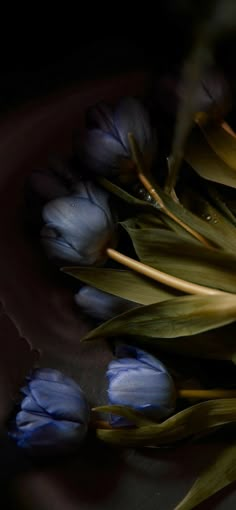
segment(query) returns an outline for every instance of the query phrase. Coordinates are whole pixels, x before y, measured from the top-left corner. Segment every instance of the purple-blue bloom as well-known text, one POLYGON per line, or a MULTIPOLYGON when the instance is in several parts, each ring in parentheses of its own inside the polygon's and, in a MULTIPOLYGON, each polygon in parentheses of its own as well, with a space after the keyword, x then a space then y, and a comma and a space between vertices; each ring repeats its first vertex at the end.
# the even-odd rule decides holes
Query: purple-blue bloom
POLYGON ((90 286, 84 285, 75 296, 75 302, 80 308, 83 312, 91 317, 100 321, 105 321, 110 319, 117 315, 118 315, 140 305, 136 303, 129 300, 118 297, 90 286))
POLYGON ((109 194, 92 182, 81 182, 78 184, 74 193, 69 196, 61 197, 46 204, 43 210, 43 217, 45 224, 41 232, 41 236, 42 242, 47 253, 50 258, 80 265, 100 265, 104 263, 106 259, 106 248, 113 246, 115 238, 114 233, 115 227, 111 211, 109 205, 109 194))
POLYGON ((18 446, 26 449, 47 448, 59 450, 80 444, 85 437, 87 432, 89 416, 89 408, 84 394, 79 385, 72 379, 66 376, 57 370, 53 369, 42 368, 34 371, 29 379, 28 384, 20 390, 24 395, 19 411, 16 416, 14 426, 10 432, 10 436, 16 440, 18 446))
POLYGON ((138 144, 144 160, 145 169, 149 170, 153 160, 156 150, 156 136, 150 124, 149 115, 141 103, 137 100, 131 97, 122 98, 114 111, 104 104, 96 105, 90 112, 90 121, 94 127, 87 130, 84 147, 85 162, 93 171, 101 175, 112 176, 131 176, 134 169, 134 164, 131 160, 131 154, 128 137, 129 132, 133 134, 138 144))
MULTIPOLYGON (((151 418, 158 421, 166 418, 174 412, 176 400, 176 392, 173 380, 166 367, 160 361, 150 354, 142 350, 135 347, 125 345, 117 347, 116 354, 118 359, 112 361, 108 366, 107 375, 109 382, 108 395, 110 404, 129 406, 151 418)), ((124 418, 112 416, 112 424, 117 425, 125 425, 129 424, 124 418)))

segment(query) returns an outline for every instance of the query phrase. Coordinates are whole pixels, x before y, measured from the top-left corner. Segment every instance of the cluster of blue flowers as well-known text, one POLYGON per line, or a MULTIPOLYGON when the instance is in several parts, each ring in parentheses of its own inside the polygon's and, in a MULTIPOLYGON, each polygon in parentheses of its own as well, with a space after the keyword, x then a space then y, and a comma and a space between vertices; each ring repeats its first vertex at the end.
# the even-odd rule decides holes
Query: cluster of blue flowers
MULTIPOLYGON (((35 452, 40 451, 62 451, 77 447, 85 439, 88 429, 90 412, 86 397, 79 385, 71 378, 54 369, 41 368, 33 371, 27 382, 26 386, 22 388, 23 398, 18 412, 14 421, 11 425, 10 435, 17 443, 19 447, 35 452)), ((110 404, 124 405, 129 406, 158 422, 174 412, 176 396, 174 383, 165 366, 153 356, 140 349, 128 346, 119 346, 116 351, 117 359, 110 362, 107 372, 108 383, 108 399, 110 404)), ((131 424, 121 417, 111 416, 111 425, 116 426, 126 426, 131 424)))
MULTIPOLYGON (((106 248, 116 246, 116 220, 109 202, 110 196, 95 181, 74 179, 70 172, 59 169, 52 171, 36 171, 29 177, 28 186, 33 194, 39 196, 41 207, 41 238, 42 244, 49 258, 59 264, 94 265, 102 265, 107 261, 106 248)), ((10 433, 20 447, 30 449, 62 449, 81 444, 87 433, 90 413, 86 397, 77 383, 57 370, 41 368, 34 371, 22 391, 23 398, 10 433)), ((88 115, 90 127, 87 131, 83 146, 83 162, 93 175, 103 175, 118 178, 127 182, 136 178, 128 134, 132 133, 137 143, 144 162, 146 171, 150 169, 157 147, 155 133, 151 127, 148 114, 140 102, 132 98, 124 98, 114 111, 103 104, 98 105, 91 110, 88 115)), ((135 347, 123 346, 117 348, 116 357, 108 366, 108 399, 110 404, 125 405, 141 412, 152 419, 159 421, 164 419, 174 412, 176 398, 174 383, 165 366, 151 355, 135 347)), ((74 298, 82 311, 99 321, 106 320, 133 307, 138 304, 111 295, 89 286, 82 286, 74 298)), ((120 417, 111 416, 112 426, 126 426, 131 424, 120 417)))

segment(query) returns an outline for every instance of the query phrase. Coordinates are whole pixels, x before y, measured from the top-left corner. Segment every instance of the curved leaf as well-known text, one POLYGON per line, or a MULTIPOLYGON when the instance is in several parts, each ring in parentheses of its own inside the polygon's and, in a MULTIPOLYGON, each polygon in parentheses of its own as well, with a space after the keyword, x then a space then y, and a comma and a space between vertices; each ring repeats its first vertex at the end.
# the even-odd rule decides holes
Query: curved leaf
POLYGON ((111 413, 124 417, 132 422, 137 426, 141 426, 153 424, 153 421, 149 419, 143 414, 139 412, 128 406, 112 405, 104 405, 93 409, 93 411, 97 412, 106 413, 111 413))
POLYGON ((221 160, 232 169, 235 171, 235 180, 236 178, 236 138, 224 129, 220 124, 216 123, 211 123, 206 123, 200 124, 200 128, 209 145, 221 160))
POLYGON ((177 506, 174 510, 190 510, 216 493, 236 480, 236 443, 220 448, 220 453, 218 453, 217 457, 212 463, 208 464, 185 497, 177 506))
MULTIPOLYGON (((194 230, 200 233, 214 244, 224 250, 233 253, 235 252, 235 246, 232 246, 232 240, 235 239, 235 230, 231 231, 230 239, 229 237, 229 230, 226 232, 222 229, 220 237, 214 224, 209 223, 191 212, 185 208, 180 204, 177 203, 156 184, 155 183, 155 188, 166 206, 171 212, 194 230)), ((108 180, 103 178, 99 180, 100 184, 106 189, 122 200, 141 210, 142 208, 145 213, 149 213, 155 215, 171 228, 183 237, 187 238, 192 242, 194 242, 193 238, 183 229, 182 235, 180 234, 181 228, 169 218, 167 216, 160 212, 158 208, 151 204, 139 199, 137 199, 118 186, 112 183, 108 180)))
MULTIPOLYGON (((104 430, 98 429, 97 432, 99 439, 109 443, 130 447, 155 446, 167 445, 202 433, 208 432, 217 427, 222 426, 228 423, 236 422, 236 399, 220 399, 216 400, 211 400, 194 405, 172 416, 160 424, 155 424, 143 426, 136 429, 131 429, 127 430, 123 429, 104 430)), ((122 415, 122 409, 116 409, 116 405, 112 411, 115 414, 122 415)), ((111 406, 109 406, 109 412, 111 412, 111 406)))
MULTIPOLYGON (((226 159, 229 163, 233 157, 233 150, 231 156, 226 158, 226 149, 224 152, 224 159, 221 159, 223 154, 222 147, 222 142, 219 143, 219 148, 218 153, 215 151, 216 147, 216 140, 214 137, 214 150, 212 149, 200 128, 196 127, 192 132, 186 144, 184 158, 191 167, 202 177, 211 181, 226 185, 235 188, 236 186, 236 170, 226 162, 226 159), (217 154, 219 153, 221 157, 217 154)), ((224 134, 224 140, 226 137, 224 134)))
POLYGON ((179 294, 173 289, 167 289, 163 286, 155 283, 149 279, 131 271, 125 270, 119 270, 106 268, 64 267, 62 271, 85 283, 93 286, 101 290, 126 299, 145 305, 166 300, 179 294))
POLYGON ((209 358, 232 359, 236 352, 234 336, 226 338, 222 335, 222 331, 218 338, 216 334, 206 339, 195 335, 230 323, 234 321, 236 317, 236 296, 232 295, 221 295, 217 296, 187 296, 175 298, 156 304, 140 307, 120 315, 102 324, 98 327, 87 334, 83 340, 90 340, 103 337, 103 336, 112 337, 122 335, 128 336, 137 340, 147 341, 160 348, 172 352, 181 352, 192 356, 196 355, 202 357, 209 358), (186 336, 187 338, 177 338, 186 336))
POLYGON ((131 221, 121 223, 130 236, 139 259, 143 262, 155 268, 177 277, 199 284, 208 286, 230 292, 236 292, 236 274, 235 270, 236 264, 236 256, 216 250, 210 250, 193 242, 181 239, 173 232, 161 229, 139 229, 130 227, 131 221))

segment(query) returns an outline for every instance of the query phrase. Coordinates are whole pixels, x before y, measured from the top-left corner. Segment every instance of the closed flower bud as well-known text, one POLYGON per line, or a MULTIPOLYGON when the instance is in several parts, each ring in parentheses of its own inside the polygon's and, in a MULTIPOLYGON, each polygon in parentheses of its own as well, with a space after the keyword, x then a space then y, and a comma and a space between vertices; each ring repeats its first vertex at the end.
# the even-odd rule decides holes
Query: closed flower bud
POLYGON ((148 113, 139 101, 131 97, 127 97, 122 99, 114 111, 104 104, 96 105, 90 112, 90 122, 94 126, 87 130, 87 135, 85 140, 84 151, 85 162, 94 172, 111 177, 118 176, 121 178, 132 179, 136 177, 134 172, 135 166, 131 158, 131 152, 128 137, 129 132, 133 134, 138 144, 140 150, 143 156, 145 169, 149 170, 156 151, 156 138, 150 124, 148 113))
MULTIPOLYGON (((194 100, 194 108, 196 113, 206 113, 213 119, 218 120, 222 120, 229 110, 231 103, 231 97, 229 85, 224 76, 220 71, 215 68, 210 68, 203 75, 196 90, 194 100)), ((170 114, 176 114, 179 103, 186 93, 185 84, 173 76, 166 76, 159 80, 157 87, 156 99, 160 109, 170 114)))
POLYGON ((117 315, 118 315, 140 305, 136 303, 129 300, 118 297, 90 286, 84 285, 75 296, 75 300, 77 304, 84 313, 95 319, 99 321, 105 321, 110 319, 117 315))
POLYGON ((80 265, 99 265, 105 262, 106 258, 106 248, 111 247, 114 243, 114 223, 108 202, 109 198, 109 194, 91 182, 79 182, 76 192, 71 195, 54 200, 45 205, 43 212, 43 217, 45 224, 41 232, 41 239, 49 258, 80 265))
POLYGON ((57 370, 43 368, 34 371, 26 386, 21 390, 24 396, 19 411, 16 416, 14 425, 9 435, 16 440, 19 447, 29 449, 64 450, 77 445, 82 442, 86 435, 87 431, 89 415, 89 408, 83 392, 78 384, 72 379, 67 377, 57 370))
MULTIPOLYGON (((107 375, 109 382, 108 394, 110 404, 129 406, 142 413, 154 420, 161 420, 166 418, 174 412, 176 399, 176 393, 174 383, 165 366, 153 356, 140 349, 129 346, 119 346, 116 352, 118 359, 111 362, 108 368, 107 375)), ((126 425, 129 423, 124 418, 112 416, 112 424, 117 425, 126 425)))

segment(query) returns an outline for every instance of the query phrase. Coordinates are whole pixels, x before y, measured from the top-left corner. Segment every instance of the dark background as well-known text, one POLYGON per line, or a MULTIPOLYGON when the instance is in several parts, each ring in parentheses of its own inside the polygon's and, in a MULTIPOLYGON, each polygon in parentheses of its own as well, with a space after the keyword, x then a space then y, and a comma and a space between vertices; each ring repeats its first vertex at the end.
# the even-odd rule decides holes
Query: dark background
MULTIPOLYGON (((34 13, 34 20, 25 18, 22 25, 22 15, 16 26, 11 24, 12 20, 7 27, 7 36, 0 35, 0 112, 5 112, 23 103, 86 79, 93 79, 136 68, 147 68, 159 73, 173 69, 179 69, 184 58, 190 48, 201 22, 208 17, 213 0, 165 0, 155 2, 155 9, 148 5, 137 6, 129 13, 124 6, 117 4, 110 4, 109 10, 98 5, 77 4, 77 9, 61 11, 58 18, 58 11, 52 14, 39 10, 34 13)), ((227 72, 234 74, 234 58, 236 46, 234 35, 230 34, 222 39, 216 51, 217 59, 227 72)))
MULTIPOLYGON (((130 17, 119 4, 111 4, 112 13, 100 14, 98 19, 93 4, 90 5, 90 12, 83 13, 67 12, 67 21, 59 26, 55 17, 51 26, 45 28, 44 22, 36 29, 34 24, 31 24, 31 31, 26 34, 26 43, 22 37, 23 29, 21 24, 19 35, 14 34, 14 42, 10 46, 9 41, 13 33, 12 27, 1 49, 0 76, 0 117, 22 105, 87 79, 92 80, 139 68, 150 69, 155 74, 179 70, 184 59, 190 48, 200 21, 207 16, 209 2, 200 0, 196 1, 167 0, 155 3, 155 12, 146 11, 143 3, 139 12, 130 17)), ((30 465, 13 444, 4 442, 2 446, 1 463, 0 491, 3 496, 7 481, 20 470, 29 469, 30 465)), ((234 34, 229 34, 221 40, 216 49, 216 60, 225 71, 234 87, 236 38, 234 34)), ((6 502, 4 508, 17 508, 9 502, 9 507, 6 502)), ((48 13, 44 13, 45 19, 48 13)))

